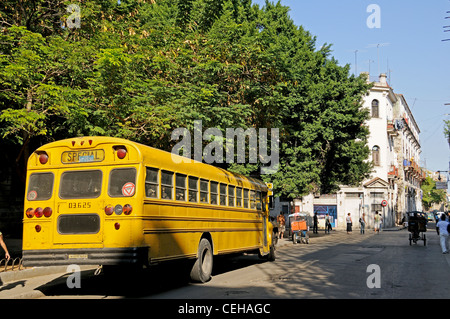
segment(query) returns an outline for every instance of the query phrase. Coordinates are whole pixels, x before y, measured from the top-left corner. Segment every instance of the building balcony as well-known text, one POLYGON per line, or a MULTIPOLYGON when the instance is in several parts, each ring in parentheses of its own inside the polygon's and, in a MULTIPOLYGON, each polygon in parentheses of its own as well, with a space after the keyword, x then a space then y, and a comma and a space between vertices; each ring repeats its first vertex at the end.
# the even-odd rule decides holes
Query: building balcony
POLYGON ((388 178, 399 178, 400 174, 399 176, 399 170, 394 164, 393 166, 392 164, 391 169, 388 173, 388 178))
POLYGON ((395 125, 394 126, 394 121, 390 120, 388 120, 387 123, 387 131, 388 135, 392 135, 394 136, 398 135, 398 131, 395 125))

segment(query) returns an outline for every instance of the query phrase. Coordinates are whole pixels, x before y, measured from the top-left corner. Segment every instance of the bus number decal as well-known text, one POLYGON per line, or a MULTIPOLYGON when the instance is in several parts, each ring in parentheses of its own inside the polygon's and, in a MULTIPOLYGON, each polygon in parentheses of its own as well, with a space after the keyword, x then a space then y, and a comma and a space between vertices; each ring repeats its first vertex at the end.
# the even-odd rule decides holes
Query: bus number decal
POLYGON ((91 208, 91 202, 69 202, 68 204, 68 208, 71 209, 90 208, 91 208))

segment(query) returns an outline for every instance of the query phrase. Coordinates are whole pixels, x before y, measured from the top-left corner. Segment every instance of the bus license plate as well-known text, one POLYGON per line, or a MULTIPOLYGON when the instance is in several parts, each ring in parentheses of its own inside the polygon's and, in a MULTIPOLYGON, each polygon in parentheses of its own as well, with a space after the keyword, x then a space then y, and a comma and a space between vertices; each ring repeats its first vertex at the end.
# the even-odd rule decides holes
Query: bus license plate
POLYGON ((70 259, 88 259, 88 255, 86 254, 69 254, 68 257, 70 259))

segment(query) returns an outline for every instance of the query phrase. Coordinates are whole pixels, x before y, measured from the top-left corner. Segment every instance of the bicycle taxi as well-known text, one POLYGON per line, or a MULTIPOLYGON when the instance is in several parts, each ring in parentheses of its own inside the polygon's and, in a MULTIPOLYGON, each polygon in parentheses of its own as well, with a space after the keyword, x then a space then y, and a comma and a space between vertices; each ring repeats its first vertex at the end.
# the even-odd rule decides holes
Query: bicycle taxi
POLYGON ((307 224, 307 214, 305 213, 295 213, 289 215, 289 219, 290 227, 292 234, 292 240, 294 244, 301 243, 309 244, 309 236, 306 231, 309 231, 309 227, 307 224))

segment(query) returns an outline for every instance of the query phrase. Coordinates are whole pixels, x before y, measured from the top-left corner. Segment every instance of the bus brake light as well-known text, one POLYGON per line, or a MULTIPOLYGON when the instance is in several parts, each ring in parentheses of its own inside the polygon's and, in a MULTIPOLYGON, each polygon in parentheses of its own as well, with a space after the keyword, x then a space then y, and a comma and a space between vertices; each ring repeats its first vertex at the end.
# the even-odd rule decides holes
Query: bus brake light
POLYGON ((43 216, 43 209, 41 207, 37 207, 39 208, 36 208, 34 213, 37 218, 39 218, 43 216))
POLYGON ((28 218, 32 218, 34 216, 34 212, 33 208, 28 208, 26 211, 26 215, 28 218))
POLYGON ((125 204, 123 207, 123 213, 126 215, 130 215, 132 211, 132 206, 129 204, 125 204))
POLYGON ((109 216, 113 214, 114 210, 114 207, 111 205, 107 205, 105 208, 105 214, 109 216))
POLYGON ((52 209, 49 207, 45 207, 43 211, 43 215, 46 217, 50 217, 52 214, 52 209))

